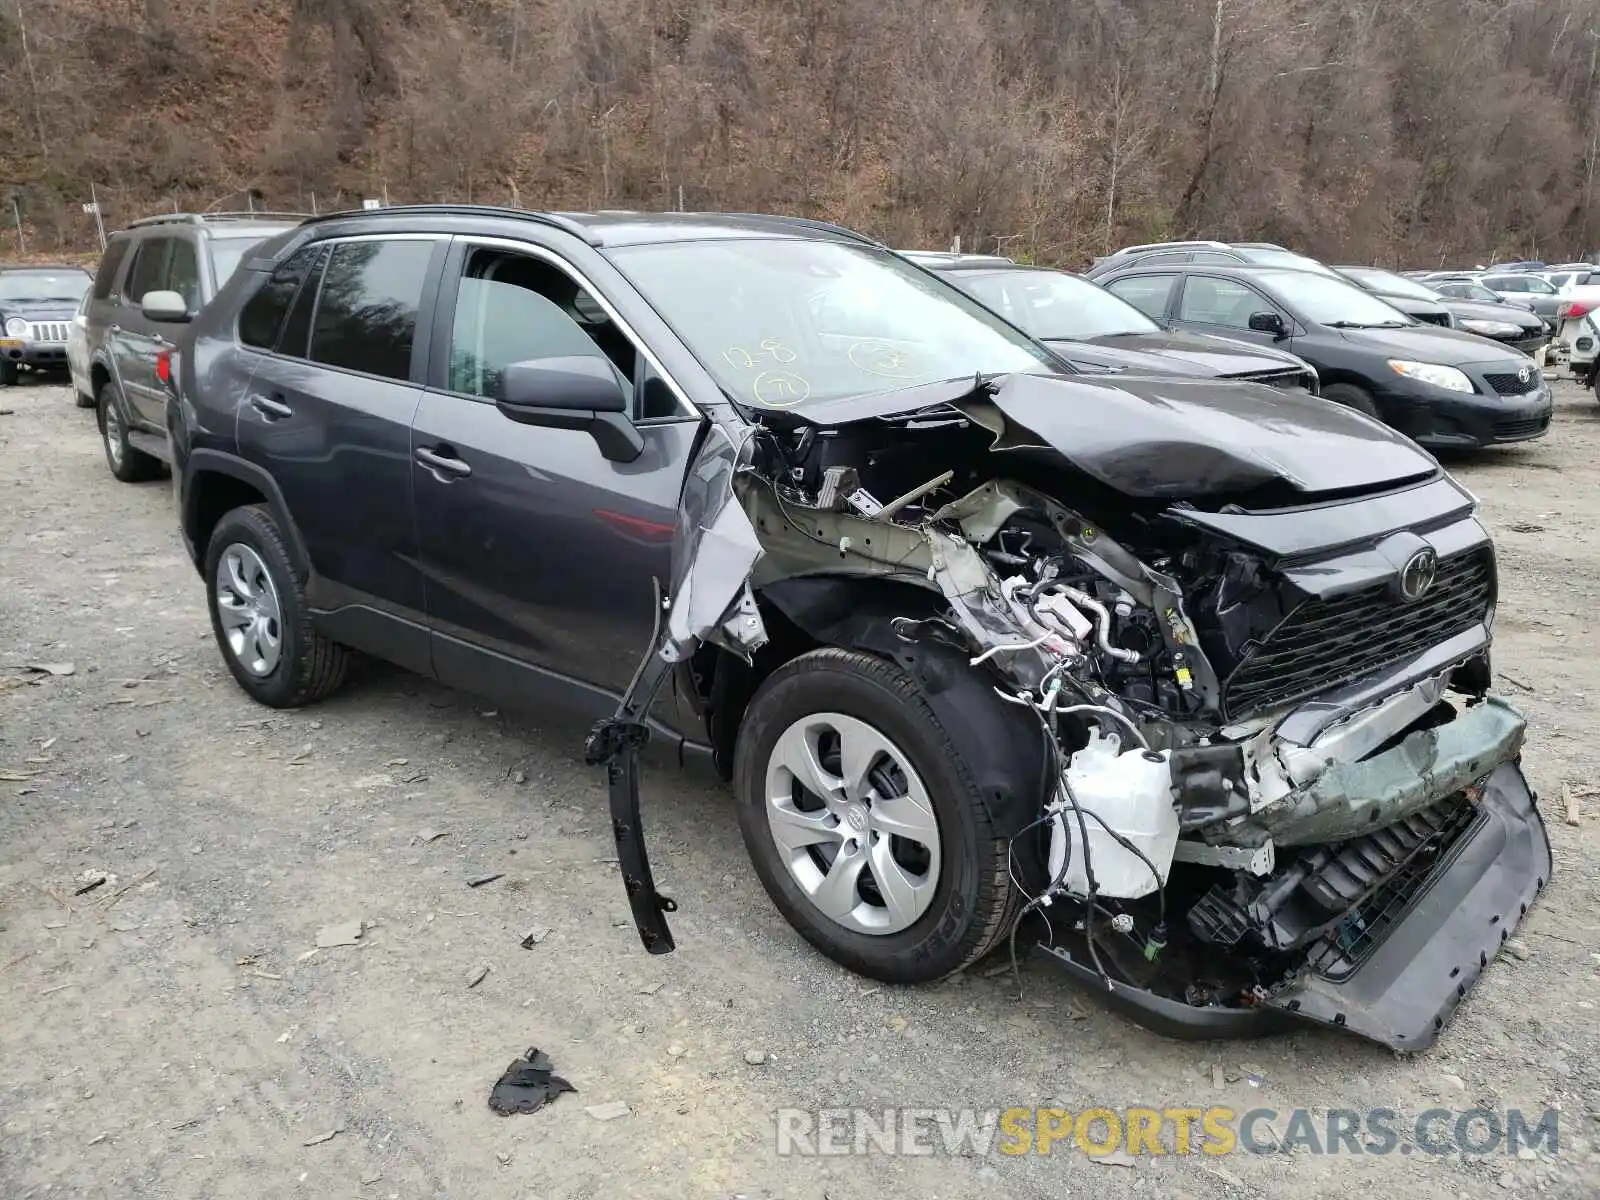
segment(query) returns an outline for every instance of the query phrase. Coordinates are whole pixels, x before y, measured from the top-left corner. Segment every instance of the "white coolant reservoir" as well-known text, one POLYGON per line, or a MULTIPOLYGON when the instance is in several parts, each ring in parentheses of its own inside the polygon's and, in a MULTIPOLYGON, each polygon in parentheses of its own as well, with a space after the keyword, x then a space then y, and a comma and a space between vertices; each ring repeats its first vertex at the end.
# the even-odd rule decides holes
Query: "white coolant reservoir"
MULTIPOLYGON (((1088 836, 1087 860, 1094 875, 1097 895, 1130 900, 1164 887, 1179 835, 1179 820, 1174 804, 1167 752, 1151 752, 1136 748, 1123 752, 1119 737, 1096 730, 1085 747, 1073 754, 1065 774, 1088 836), (1144 854, 1144 860, 1111 837, 1108 827, 1144 854)), ((1049 851, 1049 878, 1057 878, 1070 848, 1063 889, 1077 896, 1087 895, 1086 858, 1078 814, 1063 793, 1057 797, 1049 851)))

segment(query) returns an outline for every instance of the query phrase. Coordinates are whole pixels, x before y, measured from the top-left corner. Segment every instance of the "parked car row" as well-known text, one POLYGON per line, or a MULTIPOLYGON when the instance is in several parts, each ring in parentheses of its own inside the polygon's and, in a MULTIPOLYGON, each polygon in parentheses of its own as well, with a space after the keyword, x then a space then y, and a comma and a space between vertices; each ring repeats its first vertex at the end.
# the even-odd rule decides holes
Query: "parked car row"
POLYGON ((200 218, 162 218, 114 238, 88 304, 78 389, 96 396, 113 471, 171 458, 180 533, 201 578, 219 654, 243 691, 273 708, 311 704, 339 687, 357 650, 477 693, 594 716, 585 757, 605 770, 618 859, 641 942, 653 954, 675 948, 640 827, 639 751, 652 732, 729 781, 754 873, 798 934, 850 970, 903 984, 935 980, 1034 936, 1029 914, 1056 903, 1045 959, 1131 1017, 1167 1034, 1210 1039, 1312 1022, 1413 1052, 1430 1044, 1551 876, 1550 844, 1518 762, 1524 719, 1488 693, 1496 558, 1472 498, 1398 426, 1448 446, 1508 438, 1505 417, 1548 422, 1548 389, 1529 358, 1488 338, 1418 322, 1325 266, 1121 254, 1096 282, 1001 261, 900 254, 851 231, 813 221, 748 215, 535 213, 467 206, 419 206, 327 215, 274 231, 200 218), (223 245, 269 234, 226 264, 223 245))

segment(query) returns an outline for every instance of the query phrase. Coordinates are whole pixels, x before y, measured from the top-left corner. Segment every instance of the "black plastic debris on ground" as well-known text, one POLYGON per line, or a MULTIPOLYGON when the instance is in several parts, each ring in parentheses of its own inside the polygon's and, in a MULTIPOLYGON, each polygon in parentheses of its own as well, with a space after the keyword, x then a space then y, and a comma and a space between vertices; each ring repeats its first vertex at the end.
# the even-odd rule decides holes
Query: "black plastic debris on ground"
POLYGON ((576 1093, 577 1089, 565 1079, 554 1074, 550 1057, 533 1046, 521 1057, 512 1061, 493 1088, 488 1101, 490 1107, 502 1116, 535 1112, 564 1092, 576 1093))

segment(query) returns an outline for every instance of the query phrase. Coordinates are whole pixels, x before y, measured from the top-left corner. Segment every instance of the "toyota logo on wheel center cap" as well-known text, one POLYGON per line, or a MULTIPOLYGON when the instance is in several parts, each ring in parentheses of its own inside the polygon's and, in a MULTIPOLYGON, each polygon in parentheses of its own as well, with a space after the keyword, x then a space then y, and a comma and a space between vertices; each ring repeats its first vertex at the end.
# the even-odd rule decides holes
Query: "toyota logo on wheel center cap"
POLYGON ((854 830, 858 832, 865 831, 868 824, 868 818, 865 806, 859 805, 853 805, 846 812, 846 822, 854 830))
POLYGON ((1437 555, 1430 547, 1415 552, 1406 562, 1399 575, 1399 590, 1405 601, 1416 601, 1428 592, 1434 583, 1437 567, 1437 555))

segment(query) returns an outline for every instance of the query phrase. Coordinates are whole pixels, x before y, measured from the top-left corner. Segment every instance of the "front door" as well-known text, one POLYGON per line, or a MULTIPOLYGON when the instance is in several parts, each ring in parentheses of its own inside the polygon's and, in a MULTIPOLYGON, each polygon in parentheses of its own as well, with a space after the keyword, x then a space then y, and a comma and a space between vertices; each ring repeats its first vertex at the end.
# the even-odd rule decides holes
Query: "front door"
POLYGON ((1250 317, 1260 314, 1278 315, 1286 330, 1294 330, 1294 320, 1277 305, 1255 289, 1237 280, 1215 276, 1191 275, 1186 278, 1178 304, 1176 325, 1200 332, 1249 341, 1272 347, 1284 347, 1285 340, 1272 333, 1250 329, 1250 317))
POLYGON ((614 314, 551 257, 463 241, 454 249, 441 291, 434 372, 416 414, 413 439, 417 519, 436 669, 442 681, 467 688, 517 694, 538 692, 554 677, 587 683, 599 709, 624 688, 650 644, 653 579, 669 584, 671 546, 681 487, 699 423, 672 403, 670 390, 614 314), (626 465, 607 461, 588 432, 521 425, 496 408, 500 373, 510 363, 567 355, 608 361, 628 395, 639 398, 632 415, 646 443, 641 457, 626 465))
POLYGON ((269 313, 242 313, 241 327, 277 328, 271 353, 259 353, 239 411, 237 432, 240 454, 264 467, 275 481, 305 546, 313 571, 306 590, 311 607, 325 616, 336 636, 422 671, 429 670, 422 581, 418 570, 413 516, 410 427, 420 396, 428 339, 417 336, 419 314, 448 243, 442 239, 393 237, 338 240, 313 260, 283 319, 274 326, 269 313))

